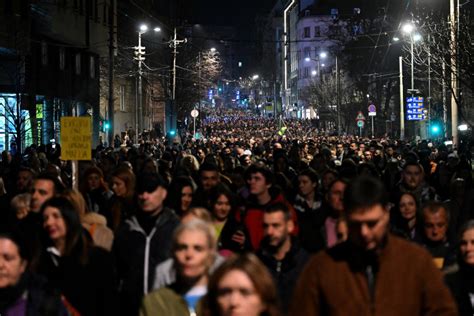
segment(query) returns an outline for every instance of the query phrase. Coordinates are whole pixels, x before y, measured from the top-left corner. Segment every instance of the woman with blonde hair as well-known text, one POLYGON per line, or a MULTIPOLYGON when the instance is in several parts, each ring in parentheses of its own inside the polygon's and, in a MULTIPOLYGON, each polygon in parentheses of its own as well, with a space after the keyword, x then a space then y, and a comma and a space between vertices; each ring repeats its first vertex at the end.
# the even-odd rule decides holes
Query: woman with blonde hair
POLYGON ((102 215, 88 211, 86 203, 81 193, 74 189, 68 189, 61 195, 71 202, 79 216, 81 223, 85 230, 87 230, 92 238, 95 246, 100 247, 106 250, 110 251, 112 246, 114 236, 112 231, 107 227, 107 222, 106 218, 102 215))
POLYGON ((140 312, 140 316, 151 315, 200 315, 200 300, 206 294, 209 275, 209 271, 217 254, 215 233, 209 224, 201 220, 196 219, 182 224, 175 230, 173 238, 172 253, 176 274, 176 279, 174 283, 159 289, 149 294, 144 298, 140 312))
POLYGON ((22 193, 13 197, 10 203, 11 210, 14 216, 19 220, 25 218, 28 214, 30 210, 31 193, 22 193))
POLYGON ((135 175, 132 170, 123 166, 116 169, 112 174, 112 189, 114 193, 109 203, 110 207, 109 212, 111 220, 108 225, 114 232, 119 227, 122 222, 130 216, 130 213, 134 206, 133 204, 135 191, 136 179, 135 175))

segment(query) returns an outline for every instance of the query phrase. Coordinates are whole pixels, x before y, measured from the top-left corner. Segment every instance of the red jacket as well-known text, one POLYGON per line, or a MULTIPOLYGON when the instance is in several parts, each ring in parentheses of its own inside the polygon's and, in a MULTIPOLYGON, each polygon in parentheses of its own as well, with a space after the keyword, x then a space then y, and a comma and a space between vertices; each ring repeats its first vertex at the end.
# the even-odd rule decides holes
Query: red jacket
POLYGON ((273 196, 271 201, 264 205, 260 205, 256 202, 254 197, 249 197, 248 203, 245 211, 243 217, 243 222, 241 219, 241 214, 237 212, 237 220, 242 221, 246 227, 250 236, 251 244, 254 250, 258 250, 260 247, 260 243, 264 236, 263 223, 263 216, 265 208, 271 205, 278 203, 283 203, 287 206, 291 213, 295 226, 295 230, 293 231, 293 235, 298 235, 297 215, 292 205, 285 199, 283 195, 278 193, 273 196))

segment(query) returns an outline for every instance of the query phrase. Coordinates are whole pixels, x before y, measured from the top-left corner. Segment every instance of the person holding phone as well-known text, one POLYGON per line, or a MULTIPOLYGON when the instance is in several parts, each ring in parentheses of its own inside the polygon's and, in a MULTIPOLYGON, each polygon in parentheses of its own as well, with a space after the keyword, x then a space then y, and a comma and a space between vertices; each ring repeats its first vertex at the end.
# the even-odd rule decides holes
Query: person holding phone
POLYGON ((251 249, 250 239, 244 226, 235 219, 234 212, 236 209, 236 197, 225 184, 220 183, 210 191, 209 200, 209 208, 211 212, 213 220, 213 224, 218 240, 218 249, 223 256, 224 256, 230 252, 242 252, 251 249))

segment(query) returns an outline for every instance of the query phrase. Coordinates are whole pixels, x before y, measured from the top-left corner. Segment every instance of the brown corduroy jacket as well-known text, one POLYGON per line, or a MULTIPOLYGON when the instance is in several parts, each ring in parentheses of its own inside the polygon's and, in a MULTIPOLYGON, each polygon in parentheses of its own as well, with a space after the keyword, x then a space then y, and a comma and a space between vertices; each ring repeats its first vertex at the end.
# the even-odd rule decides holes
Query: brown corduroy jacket
POLYGON ((310 260, 301 274, 294 293, 290 311, 290 315, 298 316, 302 315, 309 316, 317 315, 344 316, 408 316, 429 315, 446 316, 457 315, 456 305, 448 289, 444 284, 441 273, 435 266, 432 258, 427 251, 416 245, 389 234, 386 243, 377 259, 378 267, 375 278, 375 285, 373 295, 370 294, 365 267, 353 247, 347 242, 338 245, 333 248, 318 253, 310 260))

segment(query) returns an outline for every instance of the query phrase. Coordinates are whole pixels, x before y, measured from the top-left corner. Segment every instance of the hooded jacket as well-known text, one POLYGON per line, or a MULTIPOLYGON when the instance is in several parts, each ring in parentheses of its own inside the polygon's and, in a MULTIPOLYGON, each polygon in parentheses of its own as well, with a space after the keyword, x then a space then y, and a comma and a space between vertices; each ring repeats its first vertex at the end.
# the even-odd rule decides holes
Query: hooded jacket
POLYGON ((146 233, 145 229, 141 226, 136 216, 133 216, 129 219, 125 221, 116 234, 113 247, 113 251, 116 257, 119 280, 120 292, 123 315, 137 316, 142 297, 150 291, 153 285, 155 268, 158 264, 164 261, 170 256, 173 232, 179 223, 179 219, 173 210, 165 207, 155 218, 155 223, 150 232, 146 233))

